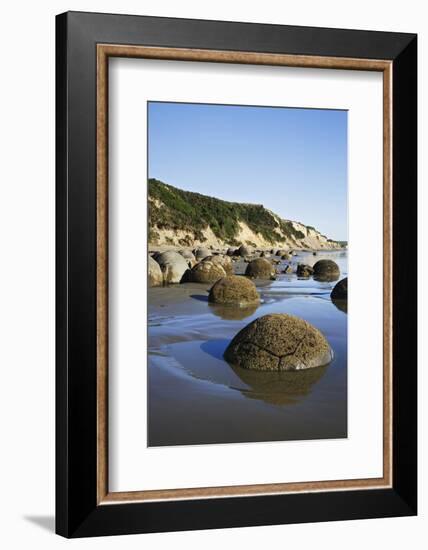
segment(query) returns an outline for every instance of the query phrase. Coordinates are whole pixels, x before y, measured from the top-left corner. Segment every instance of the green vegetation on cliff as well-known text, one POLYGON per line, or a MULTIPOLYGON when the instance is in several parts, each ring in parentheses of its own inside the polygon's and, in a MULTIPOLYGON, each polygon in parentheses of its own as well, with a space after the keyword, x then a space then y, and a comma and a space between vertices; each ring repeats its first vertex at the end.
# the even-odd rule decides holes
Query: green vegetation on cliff
POLYGON ((235 240, 240 230, 239 222, 243 222, 253 231, 262 235, 264 239, 272 244, 283 240, 284 236, 296 242, 306 236, 300 231, 295 229, 291 221, 280 219, 262 205, 229 202, 192 192, 179 189, 155 179, 148 179, 149 210, 149 240, 156 240, 156 230, 168 229, 175 231, 180 230, 193 234, 198 240, 203 241, 202 230, 209 226, 216 237, 230 244, 240 244, 235 240))

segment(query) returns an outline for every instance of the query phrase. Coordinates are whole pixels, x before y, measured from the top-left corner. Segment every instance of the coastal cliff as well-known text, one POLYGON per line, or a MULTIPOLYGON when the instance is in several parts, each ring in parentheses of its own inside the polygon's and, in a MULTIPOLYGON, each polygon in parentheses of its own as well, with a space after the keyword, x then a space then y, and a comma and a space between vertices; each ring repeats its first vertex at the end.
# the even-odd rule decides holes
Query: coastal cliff
POLYGON ((283 219, 262 205, 230 202, 192 192, 179 189, 155 179, 148 179, 148 203, 149 247, 166 246, 191 247, 202 245, 219 248, 244 244, 260 248, 273 247, 296 249, 339 249, 345 247, 347 243, 332 240, 323 235, 313 227, 294 221, 283 219))

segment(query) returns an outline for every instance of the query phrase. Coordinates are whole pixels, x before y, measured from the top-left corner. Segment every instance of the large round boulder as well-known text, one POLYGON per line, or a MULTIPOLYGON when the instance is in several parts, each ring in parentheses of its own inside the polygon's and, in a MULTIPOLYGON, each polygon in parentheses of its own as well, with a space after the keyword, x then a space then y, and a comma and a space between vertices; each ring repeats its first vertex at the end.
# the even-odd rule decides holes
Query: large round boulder
POLYGON ((201 283, 214 283, 219 279, 226 276, 226 273, 224 269, 220 264, 209 261, 202 261, 197 264, 192 268, 188 274, 188 280, 192 282, 201 283))
POLYGON ((251 247, 245 245, 242 245, 238 248, 237 253, 242 257, 248 256, 252 255, 253 251, 251 247))
POLYGON ((148 283, 149 287, 162 286, 163 282, 163 274, 161 270, 160 266, 150 255, 148 258, 148 283))
POLYGON ((264 258, 256 258, 250 262, 247 266, 245 274, 246 275, 252 278, 263 279, 271 279, 275 278, 275 270, 271 262, 264 258))
POLYGON ((314 271, 314 277, 320 280, 331 281, 336 280, 340 274, 340 270, 337 264, 333 260, 327 259, 317 260, 313 267, 314 271))
POLYGON ((294 371, 324 366, 331 362, 333 356, 333 352, 325 338, 319 330, 302 319, 286 314, 270 314, 259 318, 252 322, 239 332, 230 343, 224 354, 225 359, 230 363, 246 369, 265 371, 294 371))
POLYGON ((221 265, 225 271, 227 275, 232 275, 233 273, 233 264, 231 258, 228 256, 219 254, 219 255, 208 256, 202 260, 204 262, 209 261, 215 264, 221 265))
POLYGON ((166 284, 175 283, 180 283, 184 277, 189 268, 187 261, 183 257, 182 255, 174 251, 167 251, 157 255, 156 260, 160 266, 163 274, 163 279, 166 284))
POLYGON ((348 281, 347 277, 338 282, 334 287, 331 293, 331 298, 333 301, 342 300, 347 300, 348 281))
POLYGON ((259 303, 259 295, 253 282, 250 280, 242 276, 231 275, 222 278, 215 283, 210 290, 209 295, 209 302, 226 305, 233 305, 246 306, 259 303))
POLYGON ((194 254, 197 261, 201 261, 202 260, 206 257, 210 255, 211 255, 211 251, 208 248, 204 247, 199 247, 194 250, 194 254))

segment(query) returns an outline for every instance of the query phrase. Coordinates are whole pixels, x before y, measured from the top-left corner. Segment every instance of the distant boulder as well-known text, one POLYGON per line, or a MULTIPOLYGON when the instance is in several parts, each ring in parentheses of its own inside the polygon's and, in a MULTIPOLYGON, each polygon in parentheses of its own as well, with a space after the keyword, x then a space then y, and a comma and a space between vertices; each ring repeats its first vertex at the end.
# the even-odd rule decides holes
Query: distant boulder
POLYGON ((242 257, 248 256, 252 255, 253 251, 251 247, 245 245, 241 245, 238 250, 239 255, 242 257))
POLYGON ((220 264, 209 261, 202 261, 193 267, 188 274, 187 279, 192 282, 201 283, 214 283, 219 279, 226 276, 226 272, 220 264))
POLYGON ((245 275, 252 278, 263 279, 275 279, 275 270, 272 265, 272 263, 267 260, 263 258, 257 258, 249 262, 246 269, 245 275))
POLYGON ((213 303, 227 305, 232 305, 247 306, 259 303, 259 295, 253 282, 242 276, 231 275, 222 278, 215 283, 210 290, 209 297, 209 301, 213 303))
POLYGON ((314 265, 314 278, 315 278, 321 281, 332 281, 337 280, 340 274, 340 270, 337 264, 333 260, 327 259, 323 259, 317 261, 314 265))
POLYGON ((311 276, 314 272, 314 269, 310 266, 306 264, 298 264, 296 271, 297 276, 306 278, 311 276))
POLYGON ((183 257, 188 263, 190 267, 194 267, 192 266, 195 265, 196 261, 196 259, 192 251, 188 249, 181 249, 183 250, 179 250, 179 254, 183 256, 183 257))
POLYGON ((183 257, 182 255, 174 251, 167 251, 156 256, 156 260, 160 266, 163 274, 164 281, 166 284, 175 283, 180 283, 189 268, 187 261, 183 257))
POLYGON ((234 247, 229 247, 226 252, 227 256, 234 256, 238 254, 238 252, 236 248, 234 247))
POLYGON ((228 256, 219 254, 219 255, 208 256, 202 260, 204 262, 209 261, 215 264, 221 265, 225 271, 227 275, 232 275, 233 273, 233 266, 231 258, 228 256))
POLYGON ((204 247, 199 247, 194 250, 194 254, 197 261, 200 261, 206 257, 212 254, 210 250, 208 248, 204 247))

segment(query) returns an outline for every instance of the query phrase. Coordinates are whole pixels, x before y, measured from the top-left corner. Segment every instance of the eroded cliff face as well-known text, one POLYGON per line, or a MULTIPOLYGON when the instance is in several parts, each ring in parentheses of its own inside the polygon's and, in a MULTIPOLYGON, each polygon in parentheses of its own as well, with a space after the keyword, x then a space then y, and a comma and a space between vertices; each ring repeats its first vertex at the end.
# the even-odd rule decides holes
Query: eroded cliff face
POLYGON ((149 248, 170 247, 194 247, 202 245, 218 249, 245 244, 258 248, 311 249, 315 250, 328 249, 338 249, 343 247, 341 243, 329 239, 314 228, 297 222, 283 219, 273 212, 260 205, 253 205, 241 203, 231 203, 218 199, 184 191, 155 180, 149 180, 149 248))

